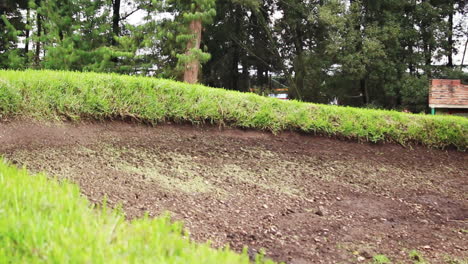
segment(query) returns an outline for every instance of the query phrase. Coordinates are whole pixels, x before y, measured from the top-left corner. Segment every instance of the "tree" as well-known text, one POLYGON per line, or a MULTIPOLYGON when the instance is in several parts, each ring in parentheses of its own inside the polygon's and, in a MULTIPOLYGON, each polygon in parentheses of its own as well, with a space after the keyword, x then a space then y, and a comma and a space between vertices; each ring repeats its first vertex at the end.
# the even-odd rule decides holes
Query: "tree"
POLYGON ((176 41, 185 47, 184 52, 176 55, 178 59, 178 67, 183 70, 183 81, 190 83, 197 83, 201 64, 209 60, 210 58, 210 54, 205 52, 201 49, 201 39, 203 28, 203 23, 210 23, 216 14, 215 5, 215 0, 197 0, 193 1, 181 0, 174 0, 171 4, 170 9, 178 11, 174 23, 178 23, 179 30, 176 41))
POLYGON ((0 1, 0 35, 2 36, 0 39, 0 68, 11 68, 20 69, 26 67, 26 56, 23 50, 18 49, 19 37, 22 36, 26 28, 26 25, 22 19, 22 15, 20 11, 26 9, 29 3, 25 0, 14 1, 10 0, 0 1))
POLYGON ((218 0, 216 5, 217 13, 212 24, 206 26, 203 42, 213 58, 204 65, 203 81, 211 86, 244 91, 254 86, 263 90, 268 86, 272 74, 278 74, 282 68, 278 55, 277 40, 274 35, 273 25, 270 20, 273 7, 273 3, 269 1, 244 1, 218 0))
POLYGON ((455 66, 454 57, 459 39, 468 34, 455 17, 466 15, 466 0, 287 0, 165 0, 2 0, 0 4, 0 67, 20 69, 29 67, 67 70, 112 72, 147 75, 184 80, 190 83, 200 82, 212 86, 244 91, 255 88, 265 93, 271 86, 273 80, 279 80, 289 87, 290 97, 307 101, 326 103, 336 99, 342 104, 388 108, 410 108, 414 111, 422 111, 425 106, 426 83, 429 78, 467 78, 465 74, 455 66), (137 12, 143 18, 138 25, 131 25, 126 19, 137 12))
POLYGON ((288 54, 289 59, 292 63, 291 67, 294 74, 293 80, 290 83, 293 89, 291 89, 291 96, 301 99, 301 92, 302 94, 304 89, 305 67, 305 52, 308 48, 306 45, 310 44, 311 32, 310 30, 313 29, 312 23, 309 19, 312 9, 317 3, 314 1, 309 2, 301 0, 290 0, 286 1, 278 2, 278 7, 283 13, 283 17, 278 22, 276 26, 278 32, 282 35, 281 37, 285 44, 281 50, 282 53, 288 54))

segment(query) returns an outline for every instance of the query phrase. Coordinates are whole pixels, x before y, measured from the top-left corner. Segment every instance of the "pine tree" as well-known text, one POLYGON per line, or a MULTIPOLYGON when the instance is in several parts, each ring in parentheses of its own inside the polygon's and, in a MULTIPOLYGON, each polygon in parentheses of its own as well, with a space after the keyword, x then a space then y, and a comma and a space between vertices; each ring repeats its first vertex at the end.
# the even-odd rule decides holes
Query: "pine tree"
POLYGON ((0 68, 11 68, 20 69, 26 67, 26 55, 23 50, 18 49, 19 37, 24 35, 26 28, 26 23, 23 21, 21 11, 26 9, 28 2, 25 0, 12 1, 14 0, 5 0, 0 2, 0 68))
POLYGON ((190 83, 197 83, 199 75, 201 64, 209 60, 211 55, 201 49, 201 44, 203 27, 203 23, 211 23, 213 18, 216 14, 215 5, 215 0, 197 0, 193 1, 181 0, 175 0, 171 5, 180 12, 178 17, 176 18, 176 22, 180 24, 179 33, 176 38, 176 41, 185 47, 184 52, 176 55, 178 59, 178 65, 179 69, 183 69, 184 74, 183 81, 190 83))

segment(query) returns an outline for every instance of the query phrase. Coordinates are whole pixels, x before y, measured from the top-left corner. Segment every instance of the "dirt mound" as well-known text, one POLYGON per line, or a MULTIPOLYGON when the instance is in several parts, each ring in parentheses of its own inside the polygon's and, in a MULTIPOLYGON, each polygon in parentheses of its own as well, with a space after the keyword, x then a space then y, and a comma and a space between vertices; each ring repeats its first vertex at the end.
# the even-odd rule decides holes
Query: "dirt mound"
POLYGON ((246 245, 252 255, 263 249, 269 258, 290 263, 343 263, 366 262, 378 254, 384 254, 393 261, 409 262, 410 250, 417 250, 417 254, 434 263, 468 259, 468 153, 434 150, 421 147, 410 149, 395 145, 378 145, 360 144, 285 132, 276 136, 267 133, 208 127, 195 128, 190 126, 168 125, 150 127, 120 122, 40 125, 33 122, 15 122, 0 124, 0 153, 14 163, 26 166, 33 171, 43 171, 70 179, 80 185, 83 193, 92 201, 99 203, 106 194, 111 205, 121 204, 128 218, 140 217, 146 212, 153 216, 169 210, 175 219, 182 220, 196 241, 210 241, 217 247, 227 244, 239 251, 246 245))

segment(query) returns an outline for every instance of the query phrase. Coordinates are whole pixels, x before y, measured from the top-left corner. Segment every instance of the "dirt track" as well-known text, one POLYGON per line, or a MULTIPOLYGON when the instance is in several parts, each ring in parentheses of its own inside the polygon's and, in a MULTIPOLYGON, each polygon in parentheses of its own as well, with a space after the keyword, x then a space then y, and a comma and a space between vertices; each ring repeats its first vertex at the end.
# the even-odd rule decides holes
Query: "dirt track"
POLYGON ((214 246, 229 245, 237 251, 247 245, 252 256, 263 247, 268 257, 289 263, 344 263, 369 262, 374 254, 385 254, 394 262, 410 263, 409 251, 415 249, 431 263, 447 263, 451 259, 468 261, 468 154, 452 151, 441 151, 418 147, 411 149, 395 145, 368 145, 289 133, 274 136, 268 133, 230 129, 168 125, 150 127, 119 122, 39 125, 31 122, 0 123, 0 153, 14 163, 27 166, 31 171, 46 171, 51 174, 69 178, 80 185, 83 193, 92 201, 99 203, 106 194, 111 205, 121 203, 128 218, 138 217, 147 212, 153 216, 169 210, 176 219, 183 221, 194 239, 201 241, 211 240, 214 246))

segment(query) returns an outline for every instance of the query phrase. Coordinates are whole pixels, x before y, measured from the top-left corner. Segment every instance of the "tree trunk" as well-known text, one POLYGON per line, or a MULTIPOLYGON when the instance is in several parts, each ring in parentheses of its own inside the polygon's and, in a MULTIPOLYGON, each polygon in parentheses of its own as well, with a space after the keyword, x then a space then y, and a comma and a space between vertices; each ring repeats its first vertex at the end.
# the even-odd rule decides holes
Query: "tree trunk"
MULTIPOLYGON (((37 10, 36 11, 36 15, 37 33, 37 38, 35 54, 35 65, 36 67, 39 66, 40 60, 41 42, 40 37, 41 39, 42 29, 42 21, 41 16, 37 10)), ((40 4, 40 0, 36 0, 36 4, 39 8, 40 4)))
POLYGON ((463 69, 465 57, 467 49, 468 43, 468 38, 465 43, 464 51, 463 53, 462 60, 460 66, 461 71, 463 69))
POLYGON ((26 58, 29 51, 29 41, 30 29, 29 31, 30 23, 30 9, 28 6, 27 10, 26 19, 26 27, 25 38, 25 42, 24 53, 26 58))
POLYGON ((240 90, 245 92, 249 91, 250 85, 250 76, 248 68, 249 68, 248 63, 245 61, 248 59, 244 58, 242 61, 242 79, 241 77, 242 83, 240 87, 239 86, 240 90))
POLYGON ((265 77, 266 69, 265 65, 261 62, 257 62, 256 68, 257 70, 257 85, 261 87, 262 87, 262 92, 264 88, 263 88, 267 82, 265 77))
MULTIPOLYGON (((240 60, 240 49, 239 44, 232 40, 233 46, 232 45, 233 52, 231 66, 231 83, 229 84, 230 88, 231 89, 235 90, 239 90, 239 73, 238 68, 240 60)), ((235 33, 239 33, 240 31, 240 22, 239 20, 241 17, 238 6, 234 12, 235 33)))
POLYGON ((121 0, 113 0, 113 6, 112 25, 112 30, 113 34, 112 38, 111 43, 113 46, 117 45, 117 43, 115 39, 116 36, 117 38, 120 34, 119 22, 120 20, 120 10, 121 0))
POLYGON ((455 10, 453 4, 454 3, 450 3, 451 7, 449 15, 448 26, 449 27, 448 30, 448 61, 447 66, 449 67, 453 67, 453 50, 454 46, 453 33, 453 14, 455 10))
MULTIPOLYGON (((195 38, 187 43, 186 54, 189 58, 193 56, 192 49, 199 49, 201 41, 202 23, 201 19, 196 20, 192 20, 189 26, 189 30, 195 38)), ((191 58, 189 62, 185 65, 184 78, 184 82, 193 84, 198 82, 198 79, 200 64, 199 60, 196 58, 191 58)))
POLYGON ((409 74, 414 76, 416 71, 415 69, 415 65, 413 63, 413 46, 412 44, 408 46, 409 53, 411 57, 408 65, 409 71, 411 73, 409 74))
MULTIPOLYGON (((369 103, 369 98, 367 86, 366 81, 366 76, 368 73, 368 69, 366 65, 365 68, 365 72, 360 77, 356 78, 356 81, 359 81, 359 85, 362 96, 362 101, 365 106, 369 103)), ((354 30, 360 34, 361 35, 362 35, 361 30, 361 26, 366 29, 366 20, 365 15, 361 15, 360 22, 354 26, 354 30)), ((363 45, 362 41, 362 37, 357 41, 356 46, 356 52, 362 52, 363 45)), ((350 5, 351 5, 357 1, 354 0, 350 0, 350 5)), ((367 6, 363 7, 366 9, 364 12, 368 13, 367 12, 367 6)), ((361 63, 363 63, 362 60, 361 63)))
POLYGON ((231 87, 230 88, 234 90, 238 90, 239 88, 239 74, 238 69, 240 54, 239 48, 237 44, 233 44, 236 45, 232 48, 234 48, 232 61, 231 68, 231 72, 232 80, 230 85, 231 87))
POLYGON ((296 93, 295 96, 299 98, 299 94, 301 94, 304 89, 304 83, 305 73, 303 55, 303 51, 299 51, 301 52, 297 55, 296 62, 294 65, 295 76, 294 77, 296 93))
POLYGON ((294 77, 295 92, 295 97, 302 99, 300 95, 303 92, 304 88, 305 69, 304 56, 303 38, 302 33, 299 27, 299 25, 296 25, 295 34, 295 38, 294 43, 296 55, 296 60, 293 67, 294 67, 295 76, 294 77))
POLYGON ((425 44, 423 49, 425 61, 426 71, 427 76, 430 77, 432 76, 432 66, 431 68, 432 62, 432 45, 428 44, 425 44))
POLYGON ((369 102, 369 98, 368 91, 366 83, 366 79, 364 78, 363 77, 360 81, 360 87, 363 99, 363 102, 366 106, 369 102))
POLYGON ((259 86, 262 93, 264 93, 265 89, 268 84, 268 79, 267 74, 269 65, 268 64, 269 58, 266 52, 267 47, 265 47, 266 43, 267 43, 265 33, 262 24, 267 18, 266 10, 264 8, 260 8, 260 9, 252 13, 251 18, 251 28, 252 32, 253 48, 255 51, 255 62, 253 63, 257 71, 256 76, 256 80, 255 85, 259 86))

